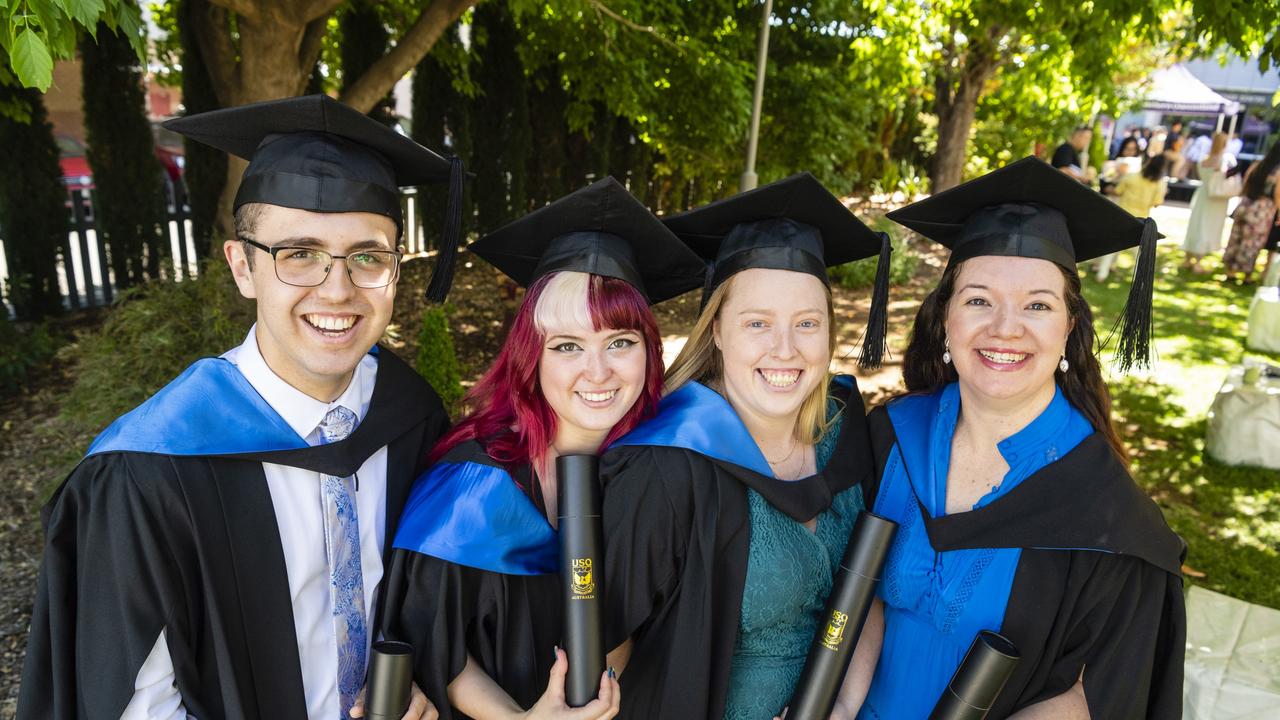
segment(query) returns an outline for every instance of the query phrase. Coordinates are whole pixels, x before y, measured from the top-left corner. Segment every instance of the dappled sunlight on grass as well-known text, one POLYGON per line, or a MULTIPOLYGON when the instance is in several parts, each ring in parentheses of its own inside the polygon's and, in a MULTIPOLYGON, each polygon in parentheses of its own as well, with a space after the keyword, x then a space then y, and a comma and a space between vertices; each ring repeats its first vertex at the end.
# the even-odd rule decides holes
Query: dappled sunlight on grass
MULTIPOLYGON (((1121 378, 1111 383, 1117 425, 1131 453, 1135 478, 1162 508, 1170 525, 1189 543, 1188 565, 1206 576, 1192 581, 1247 601, 1280 608, 1280 521, 1280 471, 1259 468, 1226 466, 1204 456, 1205 420, 1202 414, 1191 415, 1179 399, 1177 389, 1167 381, 1158 382, 1139 378, 1121 378)), ((1212 395, 1216 385, 1203 390, 1212 395)))

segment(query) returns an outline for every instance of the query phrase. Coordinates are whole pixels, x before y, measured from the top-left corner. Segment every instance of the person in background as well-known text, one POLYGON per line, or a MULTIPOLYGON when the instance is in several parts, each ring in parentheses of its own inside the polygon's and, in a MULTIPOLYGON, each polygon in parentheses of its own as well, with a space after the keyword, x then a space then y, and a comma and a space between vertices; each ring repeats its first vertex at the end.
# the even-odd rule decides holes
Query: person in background
POLYGON ((1212 143, 1212 137, 1208 134, 1194 135, 1183 147, 1183 156, 1186 161, 1187 179, 1199 180, 1198 167, 1200 162, 1209 154, 1212 143))
POLYGON ((1190 204, 1191 212, 1182 248, 1186 252, 1185 267, 1196 273, 1206 272, 1201 264, 1204 256, 1220 250, 1229 201, 1233 195, 1227 173, 1235 164, 1235 159, 1225 151, 1229 137, 1226 133, 1215 133, 1208 152, 1197 166, 1201 183, 1194 192, 1190 204))
POLYGON ((1186 162, 1182 155, 1183 147, 1185 143, 1185 139, 1181 137, 1175 137, 1168 140, 1163 154, 1166 160, 1165 167, 1165 175, 1180 178, 1185 176, 1186 172, 1186 162))
POLYGON ((1175 120, 1171 125, 1166 139, 1167 145, 1172 146, 1178 140, 1183 138, 1183 122, 1180 120, 1175 120))
POLYGON ((1075 128, 1069 138, 1056 148, 1052 156, 1050 165, 1082 183, 1087 184, 1092 181, 1092 175, 1085 169, 1085 164, 1081 159, 1081 154, 1086 151, 1092 138, 1092 130, 1087 126, 1082 125, 1075 128))
POLYGON ((1136 174, 1141 170, 1142 156, 1135 137, 1124 138, 1119 147, 1118 154, 1115 158, 1104 163, 1102 174, 1099 179, 1099 189, 1105 196, 1114 194, 1117 183, 1128 174, 1136 174))
POLYGON ((1139 157, 1141 153, 1137 139, 1131 135, 1122 139, 1114 158, 1120 158, 1139 157))
POLYGON ((1228 243, 1223 255, 1223 261, 1229 276, 1233 276, 1243 283, 1252 282, 1258 255, 1267 244, 1270 232, 1275 223, 1277 208, 1280 204, 1280 183, 1276 180, 1280 172, 1280 141, 1272 146, 1262 161, 1255 164, 1246 172, 1241 201, 1233 213, 1233 225, 1228 243))
MULTIPOLYGON (((1168 154, 1160 154, 1149 159, 1140 173, 1127 175, 1119 180, 1112 199, 1132 215, 1139 218, 1150 217, 1152 210, 1163 203, 1167 189, 1166 169, 1168 165, 1168 154)), ((1118 253, 1110 253, 1099 259, 1095 278, 1100 282, 1106 280, 1118 253)))

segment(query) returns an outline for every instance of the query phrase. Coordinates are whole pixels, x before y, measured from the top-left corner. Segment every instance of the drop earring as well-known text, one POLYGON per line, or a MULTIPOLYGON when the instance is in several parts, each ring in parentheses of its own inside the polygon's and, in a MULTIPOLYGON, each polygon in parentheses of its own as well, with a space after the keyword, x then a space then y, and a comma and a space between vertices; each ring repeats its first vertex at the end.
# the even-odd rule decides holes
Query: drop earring
POLYGON ((1066 373, 1069 369, 1070 365, 1068 361, 1065 357, 1065 353, 1064 353, 1058 365, 1059 370, 1063 373, 1066 373))
POLYGON ((944 352, 942 355, 942 360, 944 364, 950 364, 952 361, 952 357, 949 351, 949 338, 944 338, 944 352))

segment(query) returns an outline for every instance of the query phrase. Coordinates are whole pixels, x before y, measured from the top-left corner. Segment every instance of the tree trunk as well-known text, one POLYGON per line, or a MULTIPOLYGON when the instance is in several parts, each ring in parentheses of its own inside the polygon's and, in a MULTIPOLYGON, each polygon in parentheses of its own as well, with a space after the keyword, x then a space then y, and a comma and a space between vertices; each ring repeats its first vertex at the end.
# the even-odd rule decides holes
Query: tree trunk
MULTIPOLYGON (((341 0, 211 0, 207 11, 192 19, 218 100, 226 107, 302 95, 319 55, 329 15, 341 4, 341 0), (232 18, 239 37, 232 39, 232 18)), ((353 85, 345 90, 341 99, 362 112, 368 112, 430 49, 448 26, 478 0, 434 0, 389 52, 371 66, 353 85)), ((220 197, 217 227, 223 237, 233 236, 231 209, 246 162, 236 157, 228 163, 226 184, 220 197)))
MULTIPOLYGON (((986 83, 1001 65, 996 41, 1004 33, 1002 28, 991 26, 986 35, 971 39, 966 47, 959 51, 960 59, 954 72, 940 71, 936 80, 935 109, 938 119, 938 132, 937 149, 930 165, 930 193, 936 193, 958 185, 962 179, 968 139, 976 116, 977 105, 986 83)), ((944 54, 958 52, 953 48, 944 48, 944 54)))

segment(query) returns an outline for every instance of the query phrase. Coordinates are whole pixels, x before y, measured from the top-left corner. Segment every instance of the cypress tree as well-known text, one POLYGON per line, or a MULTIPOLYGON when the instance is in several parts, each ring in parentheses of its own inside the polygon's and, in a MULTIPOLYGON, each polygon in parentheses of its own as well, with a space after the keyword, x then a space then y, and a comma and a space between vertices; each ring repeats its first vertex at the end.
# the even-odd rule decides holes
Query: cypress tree
POLYGON ((66 206, 67 192, 62 184, 58 150, 42 96, 38 91, 0 82, 0 108, 26 108, 26 117, 16 118, 0 112, 0 146, 11 169, 0 174, 0 238, 4 241, 8 275, 7 281, 8 298, 20 317, 39 318, 60 312, 62 307, 57 274, 59 250, 67 241, 68 227, 66 206))
MULTIPOLYGON (((184 150, 185 164, 183 177, 190 213, 196 257, 207 257, 221 254, 221 247, 212 241, 217 213, 218 201, 227 176, 227 157, 225 153, 212 147, 184 137, 184 150)), ((188 116, 220 108, 194 29, 194 14, 205 10, 208 0, 182 0, 177 15, 181 43, 183 72, 182 77, 183 103, 188 116)))
POLYGON ((479 47, 475 75, 476 84, 484 93, 475 99, 472 116, 472 128, 477 152, 472 164, 473 170, 486 181, 476 184, 474 193, 480 232, 488 232, 524 214, 528 208, 527 178, 532 137, 529 126, 528 91, 523 65, 518 54, 520 35, 510 11, 505 3, 492 2, 479 5, 475 11, 472 38, 474 51, 479 47))
MULTIPOLYGON (((389 35, 374 3, 369 0, 356 0, 340 17, 341 38, 340 56, 344 88, 352 84, 372 65, 386 53, 389 42, 389 35)), ((394 96, 390 93, 369 111, 369 117, 391 126, 396 121, 394 96)))
MULTIPOLYGON (((469 55, 463 48, 455 24, 437 43, 415 68, 412 83, 412 123, 411 138, 433 150, 460 157, 467 168, 471 168, 473 146, 470 129, 470 99, 457 90, 454 83, 455 75, 466 76, 469 55)), ((418 187, 419 218, 429 245, 434 246, 442 231, 448 187, 442 183, 418 187)), ((462 219, 462 231, 465 237, 474 224, 472 201, 473 182, 464 182, 464 201, 462 219)))
POLYGON ((570 96, 563 86, 560 68, 554 63, 538 70, 529 81, 528 103, 531 134, 537 140, 529 155, 529 187, 530 205, 536 209, 569 193, 568 146, 569 134, 566 115, 570 96))
POLYGON ((116 34, 103 23, 99 23, 96 42, 85 34, 81 43, 84 115, 87 139, 87 157, 93 171, 96 194, 97 234, 100 241, 108 244, 116 288, 124 289, 149 278, 160 278, 161 259, 170 253, 164 194, 164 171, 154 154, 154 140, 145 112, 141 65, 127 38, 116 34))

